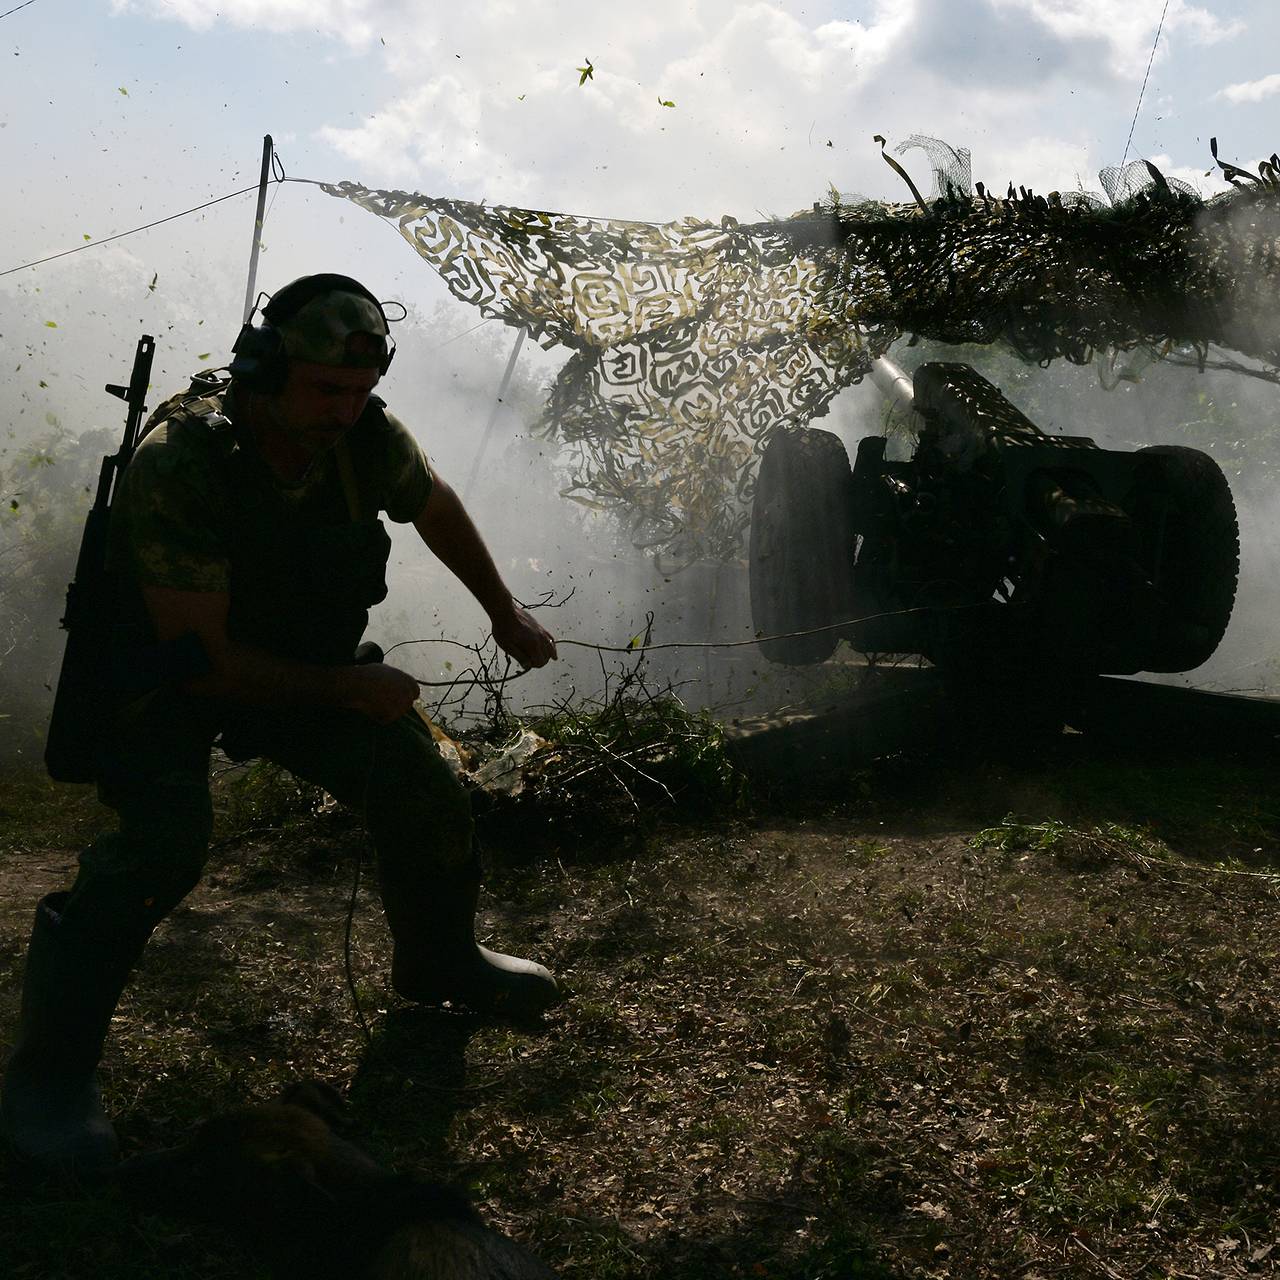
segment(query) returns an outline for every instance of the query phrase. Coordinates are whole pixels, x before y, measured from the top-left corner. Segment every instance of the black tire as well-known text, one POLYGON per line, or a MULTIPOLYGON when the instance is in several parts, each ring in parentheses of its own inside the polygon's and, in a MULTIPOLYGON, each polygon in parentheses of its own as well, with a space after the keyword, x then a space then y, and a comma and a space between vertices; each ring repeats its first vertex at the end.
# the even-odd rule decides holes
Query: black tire
POLYGON ((1126 505, 1138 524, 1142 539, 1142 561, 1169 610, 1174 625, 1163 627, 1148 642, 1140 668, 1152 672, 1184 672, 1204 664, 1221 642, 1231 617, 1238 583, 1240 557, 1238 520, 1230 487, 1220 467, 1208 454, 1187 447, 1159 445, 1140 450, 1134 493, 1126 505))
POLYGON ((853 616, 853 569, 855 550, 852 473, 846 448, 836 435, 822 430, 790 427, 778 430, 769 441, 761 460, 753 505, 750 544, 750 589, 753 627, 757 635, 776 638, 760 640, 761 651, 771 661, 792 666, 819 663, 831 655, 840 636, 835 629, 802 636, 786 634, 829 626, 853 616))

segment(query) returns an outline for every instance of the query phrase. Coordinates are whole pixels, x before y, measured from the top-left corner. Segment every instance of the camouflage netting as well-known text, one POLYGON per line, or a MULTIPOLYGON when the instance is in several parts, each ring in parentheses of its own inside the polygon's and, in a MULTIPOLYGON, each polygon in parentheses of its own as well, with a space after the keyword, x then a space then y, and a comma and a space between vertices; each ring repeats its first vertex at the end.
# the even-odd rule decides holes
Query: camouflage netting
POLYGON ((1275 156, 1254 175, 1223 163, 1234 190, 1209 202, 1141 162, 1101 174, 1107 197, 1080 192, 1042 196, 1011 188, 1003 199, 970 187, 969 154, 918 136, 902 146, 924 148, 934 168, 934 197, 898 205, 832 198, 788 219, 752 224, 691 219, 660 225, 578 217, 337 184, 323 189, 397 222, 400 231, 457 296, 541 341, 574 351, 551 391, 546 426, 574 448, 575 472, 568 497, 625 514, 637 543, 657 548, 672 565, 740 555, 754 479, 752 456, 775 428, 823 415, 837 391, 860 379, 896 338, 907 333, 951 343, 1007 343, 1026 359, 1087 362, 1100 351, 1219 344, 1264 362, 1280 363, 1280 173, 1275 156))

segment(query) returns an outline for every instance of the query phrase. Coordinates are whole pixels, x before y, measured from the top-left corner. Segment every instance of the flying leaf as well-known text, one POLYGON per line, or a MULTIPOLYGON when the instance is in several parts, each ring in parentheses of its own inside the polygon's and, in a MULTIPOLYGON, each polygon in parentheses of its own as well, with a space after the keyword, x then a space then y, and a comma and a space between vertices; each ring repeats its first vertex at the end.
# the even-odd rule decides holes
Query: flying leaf
POLYGON ((91 235, 87 233, 83 233, 83 240, 87 242, 92 239, 91 235))
POLYGON ((627 648, 629 650, 633 650, 641 646, 643 642, 643 634, 636 634, 628 641, 627 648))
POLYGON ((658 96, 658 104, 663 107, 670 108, 675 108, 676 104, 673 100, 665 100, 658 96))
POLYGON ((125 96, 129 96, 127 88, 122 86, 118 87, 118 91, 121 95, 125 96))
POLYGON ((11 499, 9 506, 10 506, 10 510, 15 512, 19 510, 19 502, 15 499, 11 499))
POLYGON ((49 328, 54 329, 58 328, 57 322, 52 321, 45 321, 45 327, 49 328))
POLYGON ((594 78, 594 67, 589 58, 585 58, 585 66, 575 68, 580 74, 580 78, 579 83, 580 87, 585 84, 586 80, 594 78))
POLYGON ((525 100, 526 94, 520 94, 522 95, 518 95, 518 101, 522 101, 525 100))
POLYGON ((209 351, 204 353, 199 353, 195 358, 202 361, 209 358, 211 354, 209 351))
POLYGON ((158 270, 153 276, 152 280, 148 286, 147 285, 148 290, 154 292, 158 278, 158 270))

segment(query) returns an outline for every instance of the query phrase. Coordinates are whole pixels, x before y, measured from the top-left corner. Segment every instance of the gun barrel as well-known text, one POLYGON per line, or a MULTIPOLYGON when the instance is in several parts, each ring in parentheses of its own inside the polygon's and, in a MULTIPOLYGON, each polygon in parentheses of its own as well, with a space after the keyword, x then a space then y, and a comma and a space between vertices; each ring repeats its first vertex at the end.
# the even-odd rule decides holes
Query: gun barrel
POLYGON ((888 402, 900 404, 907 411, 914 409, 914 391, 911 377, 894 362, 882 355, 874 361, 870 370, 871 380, 888 402))
POLYGON ((136 405, 141 406, 145 400, 150 378, 151 368, 155 347, 155 337, 143 334, 138 343, 131 375, 127 398, 131 406, 136 405))
POLYGON ((150 335, 143 334, 137 345, 126 400, 128 407, 125 432, 118 457, 117 472, 121 472, 127 466, 138 439, 138 435, 145 413, 145 400, 149 385, 156 340, 150 335))

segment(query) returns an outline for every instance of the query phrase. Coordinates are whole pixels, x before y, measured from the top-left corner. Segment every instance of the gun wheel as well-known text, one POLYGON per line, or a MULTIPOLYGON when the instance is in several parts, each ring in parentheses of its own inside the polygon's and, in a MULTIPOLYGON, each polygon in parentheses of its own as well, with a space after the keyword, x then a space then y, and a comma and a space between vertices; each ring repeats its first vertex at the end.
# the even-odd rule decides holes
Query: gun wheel
POLYGON ((752 511, 749 575, 753 628, 757 634, 773 638, 760 640, 761 650, 770 661, 791 665, 817 664, 832 655, 840 634, 834 629, 807 635, 786 634, 828 626, 852 617, 855 544, 852 471, 844 445, 835 434, 817 429, 784 427, 772 436, 761 459, 752 511))
POLYGON ((1139 450, 1139 469, 1129 508, 1139 526, 1143 544, 1142 557, 1156 587, 1181 625, 1163 629, 1150 641, 1140 667, 1153 672, 1183 672, 1199 666, 1211 656, 1225 634, 1234 606, 1240 563, 1238 521, 1230 487, 1218 464, 1206 453, 1185 447, 1160 445, 1139 450))

